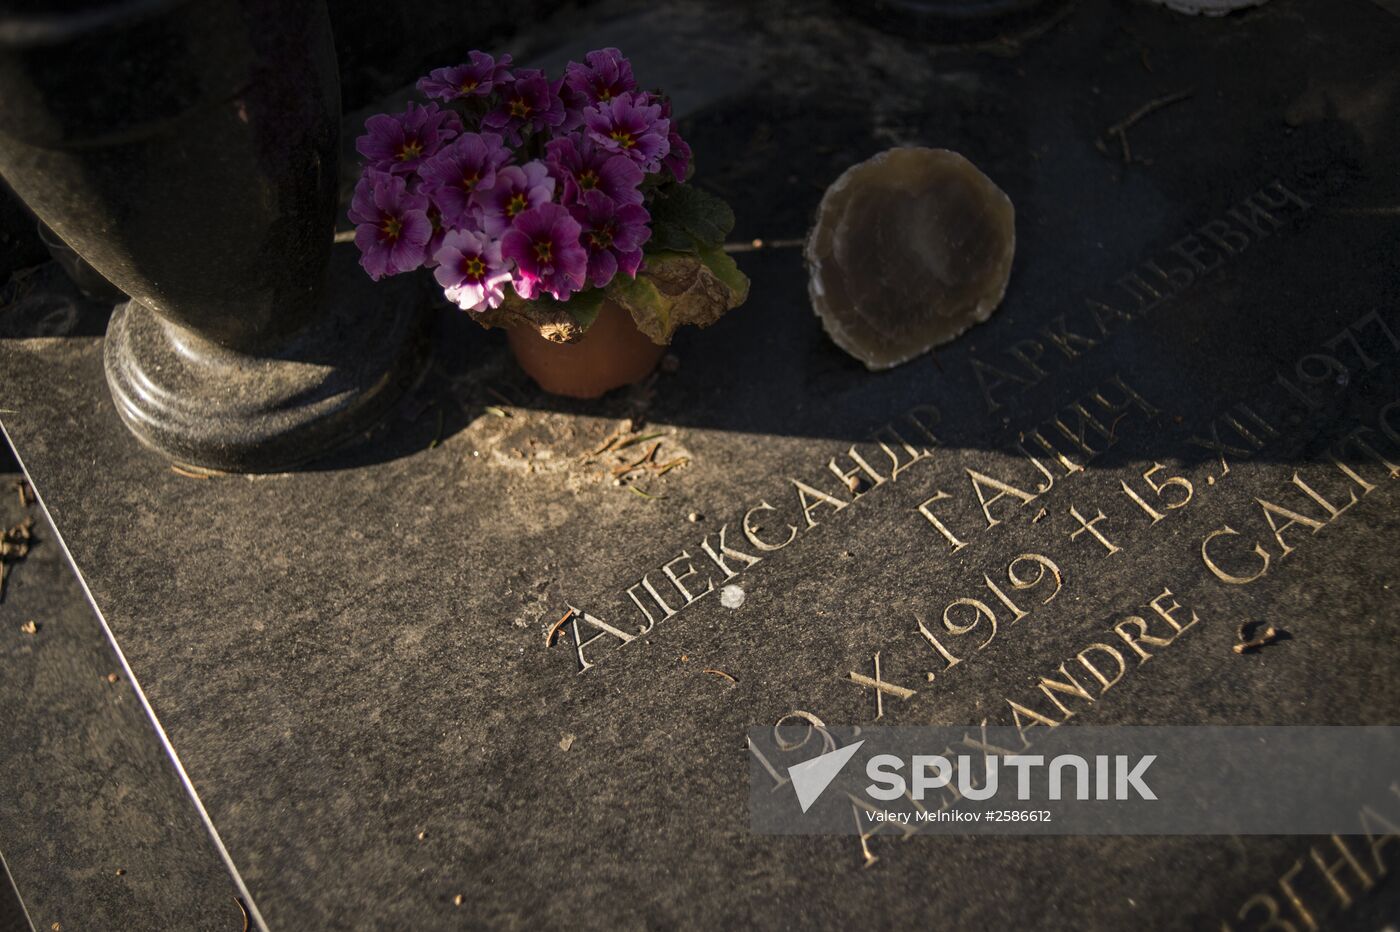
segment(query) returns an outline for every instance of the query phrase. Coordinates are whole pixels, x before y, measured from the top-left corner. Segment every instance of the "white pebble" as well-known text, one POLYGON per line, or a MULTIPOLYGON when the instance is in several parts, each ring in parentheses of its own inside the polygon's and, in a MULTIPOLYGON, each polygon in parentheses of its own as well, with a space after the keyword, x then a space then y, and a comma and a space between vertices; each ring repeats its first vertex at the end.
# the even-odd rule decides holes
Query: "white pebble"
POLYGON ((723 606, 730 609, 737 609, 741 607, 745 601, 746 595, 743 589, 737 585, 730 584, 722 588, 720 592, 720 601, 723 606))

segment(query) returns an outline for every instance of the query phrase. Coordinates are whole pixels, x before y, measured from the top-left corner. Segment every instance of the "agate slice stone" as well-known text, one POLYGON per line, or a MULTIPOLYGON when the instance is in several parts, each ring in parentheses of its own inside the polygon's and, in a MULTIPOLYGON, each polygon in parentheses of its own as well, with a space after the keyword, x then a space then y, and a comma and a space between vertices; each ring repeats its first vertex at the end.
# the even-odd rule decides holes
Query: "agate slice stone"
POLYGON ((812 305, 832 341, 873 370, 891 368, 957 336, 973 324, 986 320, 1002 299, 1010 273, 1015 243, 1014 210, 1009 197, 965 157, 949 150, 907 147, 887 150, 846 170, 826 191, 805 248, 812 305))
POLYGON ((1268 0, 1151 0, 1151 2, 1158 3, 1178 12, 1190 15, 1221 16, 1242 9, 1261 5, 1268 0))

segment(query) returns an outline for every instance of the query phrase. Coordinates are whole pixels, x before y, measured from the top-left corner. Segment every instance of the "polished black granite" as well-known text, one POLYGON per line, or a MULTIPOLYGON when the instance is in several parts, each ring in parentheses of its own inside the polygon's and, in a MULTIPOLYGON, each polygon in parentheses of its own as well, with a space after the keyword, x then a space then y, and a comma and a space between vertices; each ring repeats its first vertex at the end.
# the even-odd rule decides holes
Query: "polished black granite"
POLYGON ((1375 928, 1397 913, 1394 845, 1344 905, 1310 865, 1325 838, 872 839, 870 867, 855 838, 763 838, 748 833, 745 729, 801 709, 835 723, 872 722, 874 693, 848 680, 881 653, 883 677, 918 692, 884 699, 882 723, 1007 723, 1007 699, 1032 703, 1036 684, 1166 589, 1203 620, 1073 716, 1082 723, 1391 723, 1400 711, 1395 665, 1400 480, 1355 443, 1337 452, 1353 481, 1328 456, 1356 426, 1379 457, 1400 463, 1379 412, 1400 395, 1397 307, 1399 19, 1376 5, 1277 0, 1247 15, 1204 21, 1133 3, 1084 2, 1034 34, 977 48, 938 48, 869 29, 822 4, 717 7, 654 36, 696 87, 719 75, 731 90, 684 115, 702 183, 736 203, 736 243, 801 237, 824 187, 848 165, 895 143, 943 146, 965 153, 1009 194, 1017 208, 1017 258, 1003 309, 939 353, 874 376, 829 344, 810 310, 799 251, 767 247, 737 256, 755 284, 749 304, 713 328, 678 338, 674 371, 596 403, 562 402, 535 391, 509 359, 502 338, 444 311, 431 374, 385 425, 344 452, 288 474, 191 479, 139 447, 118 421, 101 377, 102 308, 64 302, 51 282, 0 313, 2 419, 268 926, 277 929, 516 926, 919 925, 976 928, 1257 928, 1263 914, 1249 903, 1292 868, 1309 913, 1329 927, 1375 928), (729 543, 751 553, 737 526, 759 503, 760 536, 781 542, 791 522, 802 533, 735 580, 747 596, 736 610, 709 594, 619 649, 596 641, 580 675, 571 634, 546 647, 546 633, 570 604, 633 631, 642 618, 625 591, 684 552, 719 584, 698 546, 727 526, 729 543), (991 641, 949 639, 963 663, 945 673, 915 629, 1029 551, 1053 556, 1065 588, 991 641), (806 530, 792 479, 850 501, 826 466, 855 442, 873 464, 885 454, 866 440, 892 421, 910 442, 928 444, 903 415, 921 404, 940 409, 935 452, 841 510, 821 505, 806 530), (1038 428, 1066 451, 1075 402, 1103 418, 1087 470, 1066 476, 1023 508, 1004 498, 987 529, 967 469, 1034 487, 1041 480, 1018 448, 1038 428), (629 420, 689 463, 662 476, 615 486, 610 469, 641 449, 589 456, 629 420), (1290 484, 1295 472, 1343 512, 1317 530, 1293 526, 1282 558, 1256 498, 1323 513, 1290 484), (1193 500, 1154 523, 1125 495, 1156 462, 1191 483, 1193 500), (1234 576, 1251 572, 1249 543, 1268 544, 1270 573, 1250 584, 1226 585, 1202 564, 1202 539, 1225 524, 1241 536, 1216 543, 1234 576), (1232 652, 1241 622, 1271 621, 1291 637, 1251 655, 1232 652), (968 544, 955 552, 917 509, 942 490, 950 497, 928 507, 968 544), (1217 220, 1247 237, 1233 252, 1202 237, 1217 220), (1152 102, 1173 98, 1126 129, 1130 150, 1110 129, 1152 102), (1079 529, 1072 507, 1120 549, 1112 554, 1079 529), (1134 274, 1166 296, 1133 304, 1134 274), (1298 359, 1349 353, 1341 371, 1298 359), (1208 445, 1212 424, 1227 450, 1228 473, 1208 445))
MULTIPOLYGON (((169 754, 141 702, 39 502, 21 505, 17 474, 0 472, 0 529, 10 529, 27 518, 34 521, 32 548, 26 558, 11 565, 0 607, 0 776, 5 802, 0 808, 0 853, 24 899, 22 909, 40 932, 54 929, 239 929, 242 921, 241 896, 169 754)), ((29 928, 29 923, 0 905, 0 929, 29 928)), ((8 882, 0 871, 0 900, 8 882)))

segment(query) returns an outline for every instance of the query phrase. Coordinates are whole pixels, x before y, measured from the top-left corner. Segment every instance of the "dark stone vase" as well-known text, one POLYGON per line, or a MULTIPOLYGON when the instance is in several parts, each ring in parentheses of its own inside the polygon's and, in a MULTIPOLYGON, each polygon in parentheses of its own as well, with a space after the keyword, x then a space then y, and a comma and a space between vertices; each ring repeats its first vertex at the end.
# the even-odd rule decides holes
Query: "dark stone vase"
POLYGON ((310 458, 368 428, 415 376, 423 355, 421 303, 416 287, 375 288, 355 266, 354 246, 332 247, 337 195, 340 110, 335 59, 324 2, 266 0, 67 0, 36 16, 0 0, 0 173, 43 221, 131 300, 117 307, 109 325, 105 354, 107 377, 118 412, 140 439, 184 464, 249 472, 281 468, 310 458))

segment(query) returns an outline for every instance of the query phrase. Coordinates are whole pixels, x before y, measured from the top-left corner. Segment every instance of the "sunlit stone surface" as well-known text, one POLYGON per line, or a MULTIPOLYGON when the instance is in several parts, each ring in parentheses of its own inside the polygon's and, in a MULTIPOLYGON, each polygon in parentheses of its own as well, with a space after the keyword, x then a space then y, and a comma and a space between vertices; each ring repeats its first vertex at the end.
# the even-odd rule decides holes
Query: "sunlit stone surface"
POLYGON ((811 302, 833 342, 874 370, 891 368, 951 339, 975 323, 986 320, 1002 299, 1010 273, 1015 244, 1014 211, 1009 197, 963 156, 948 150, 910 147, 890 149, 846 170, 826 191, 806 246, 811 302))

